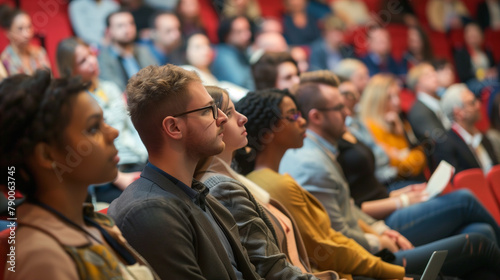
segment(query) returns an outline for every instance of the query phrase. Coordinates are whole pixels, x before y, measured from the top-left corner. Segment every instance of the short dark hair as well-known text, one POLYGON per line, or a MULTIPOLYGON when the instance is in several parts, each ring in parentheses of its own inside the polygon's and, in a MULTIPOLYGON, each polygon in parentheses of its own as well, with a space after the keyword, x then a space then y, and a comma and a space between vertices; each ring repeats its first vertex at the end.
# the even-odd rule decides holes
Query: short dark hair
POLYGON ((107 16, 105 20, 106 24, 106 27, 109 28, 111 23, 111 19, 114 15, 118 14, 125 13, 131 14, 132 13, 128 10, 124 8, 123 8, 118 9, 118 10, 111 13, 107 16))
POLYGON ((298 67, 297 63, 293 58, 288 52, 267 52, 254 64, 252 66, 252 72, 257 90, 269 89, 270 88, 275 88, 278 75, 277 69, 279 65, 285 62, 290 62, 294 64, 298 72, 298 67))
POLYGON ((202 83, 196 73, 171 64, 161 66, 152 65, 144 68, 129 80, 126 90, 128 100, 128 108, 132 121, 142 140, 149 152, 160 146, 158 141, 161 128, 161 120, 166 116, 181 113, 186 107, 191 97, 188 90, 188 86, 194 82, 202 83))

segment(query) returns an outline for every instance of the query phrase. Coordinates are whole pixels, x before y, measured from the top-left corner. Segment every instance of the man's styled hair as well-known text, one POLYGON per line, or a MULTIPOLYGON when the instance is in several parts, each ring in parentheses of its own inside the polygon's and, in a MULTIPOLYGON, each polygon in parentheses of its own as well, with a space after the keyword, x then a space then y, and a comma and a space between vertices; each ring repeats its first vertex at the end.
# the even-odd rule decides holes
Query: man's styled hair
POLYGON ((321 91, 321 85, 331 86, 337 88, 340 83, 338 77, 332 72, 328 70, 319 70, 317 71, 308 72, 300 74, 300 84, 295 93, 296 98, 298 107, 300 108, 304 119, 308 120, 308 115, 309 111, 315 108, 320 108, 324 106, 325 102, 325 98, 321 91))
POLYGON ((160 137, 162 121, 166 116, 170 116, 178 114, 185 110, 187 105, 191 98, 188 88, 191 83, 195 82, 202 83, 196 73, 171 64, 161 66, 156 66, 152 65, 142 69, 128 81, 126 91, 128 99, 128 108, 132 121, 148 151, 150 151, 160 146, 160 137))

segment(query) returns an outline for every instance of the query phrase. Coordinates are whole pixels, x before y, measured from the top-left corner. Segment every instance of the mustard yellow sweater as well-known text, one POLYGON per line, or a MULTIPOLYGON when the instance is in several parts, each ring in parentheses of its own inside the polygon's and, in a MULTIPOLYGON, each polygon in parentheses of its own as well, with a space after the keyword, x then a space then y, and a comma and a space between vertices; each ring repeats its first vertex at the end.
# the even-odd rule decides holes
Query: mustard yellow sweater
POLYGON ((301 235, 304 241, 307 253, 309 256, 312 267, 318 270, 335 270, 344 278, 352 279, 352 275, 356 275, 387 279, 400 279, 404 277, 405 271, 403 267, 384 262, 379 258, 374 256, 353 240, 332 229, 328 215, 320 202, 304 189, 289 175, 282 175, 269 169, 261 169, 248 174, 248 178, 264 189, 275 199, 284 205, 289 211, 297 223, 301 235))

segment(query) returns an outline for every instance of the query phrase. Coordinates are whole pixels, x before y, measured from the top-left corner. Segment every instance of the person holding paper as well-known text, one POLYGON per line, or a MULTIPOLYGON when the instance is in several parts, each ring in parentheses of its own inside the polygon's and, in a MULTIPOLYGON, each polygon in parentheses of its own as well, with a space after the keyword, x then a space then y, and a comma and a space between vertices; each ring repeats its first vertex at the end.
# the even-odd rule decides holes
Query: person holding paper
POLYGON ((351 135, 347 134, 343 120, 349 112, 345 107, 343 97, 333 106, 326 106, 328 95, 339 95, 336 78, 332 73, 324 71, 310 72, 309 82, 302 83, 296 93, 298 102, 305 114, 324 115, 330 119, 319 122, 313 118, 309 118, 308 137, 303 148, 289 151, 283 157, 280 171, 288 173, 320 200, 329 213, 333 227, 375 252, 384 248, 391 249, 391 245, 386 243, 383 236, 385 232, 396 234, 389 227, 401 232, 404 237, 398 240, 398 247, 406 248, 404 242, 406 236, 415 245, 425 244, 460 233, 479 232, 494 241, 500 238, 500 231, 494 220, 475 198, 467 191, 456 192, 442 197, 426 201, 429 197, 424 184, 414 185, 392 192, 390 197, 385 189, 375 178, 373 168, 373 155, 370 168, 368 159, 363 156, 370 149, 361 144, 351 135), (357 188, 372 189, 365 191, 364 195, 371 196, 370 200, 356 206, 349 204, 350 196, 348 181, 343 179, 344 171, 337 161, 346 164, 346 156, 350 160, 346 166, 349 172, 347 179, 357 178, 357 188), (382 236, 377 239, 360 231, 357 224, 357 219, 361 219, 382 236), (365 217, 365 213, 377 219, 385 219, 388 226, 382 221, 377 221, 369 217, 365 217), (338 149, 344 149, 344 155, 336 156, 338 149), (357 174, 352 174, 353 170, 357 170, 357 174))
POLYGON ((435 161, 445 160, 456 168, 456 173, 468 169, 477 168, 481 168, 486 175, 492 166, 499 164, 499 159, 496 157, 492 143, 474 125, 480 120, 480 103, 465 84, 454 84, 447 89, 441 101, 444 112, 452 122, 451 128, 446 134, 442 141, 437 145, 434 155, 435 161))
MULTIPOLYGON (((389 229, 383 238, 386 243, 397 247, 396 243, 401 244, 406 250, 395 249, 395 259, 385 261, 406 266, 404 271, 385 262, 374 261, 373 256, 351 238, 347 238, 335 228, 337 224, 331 224, 333 211, 315 198, 313 193, 303 189, 311 187, 310 181, 302 185, 287 174, 278 173, 282 164, 300 166, 295 170, 309 172, 311 181, 324 177, 323 166, 333 171, 335 165, 310 137, 306 137, 306 123, 292 98, 281 91, 272 89, 249 93, 236 104, 236 110, 248 116, 246 127, 248 135, 248 157, 237 158, 238 166, 244 170, 254 170, 246 176, 286 207, 297 223, 312 262, 319 268, 331 265, 337 266, 339 272, 378 278, 395 278, 402 279, 403 272, 417 274, 421 273, 434 250, 449 250, 450 257, 443 267, 443 271, 447 274, 461 277, 473 274, 476 278, 478 270, 493 272, 496 277, 500 276, 500 252, 496 244, 481 234, 458 235, 414 248, 411 243, 398 233, 389 229), (303 156, 288 161, 285 155, 297 151, 304 151, 303 156), (353 255, 357 261, 349 261, 353 255)), ((341 109, 321 113, 316 109, 310 110, 307 117, 312 121, 311 114, 315 114, 325 120, 332 122, 322 128, 342 132, 342 127, 334 124, 343 124, 346 110, 337 89, 332 86, 325 86, 327 92, 317 84, 310 93, 316 95, 330 92, 332 96, 318 105, 341 109)), ((347 188, 326 191, 340 195, 332 198, 349 202, 347 188)), ((349 216, 351 225, 358 222, 353 216, 349 216)), ((307 136, 312 135, 311 130, 307 130, 307 136)), ((304 94, 306 100, 311 94, 304 94)), ((315 138, 323 143, 325 139, 315 138)), ((360 210, 355 213, 363 216, 360 210)), ((303 103, 299 100, 300 106, 308 102, 303 103)))

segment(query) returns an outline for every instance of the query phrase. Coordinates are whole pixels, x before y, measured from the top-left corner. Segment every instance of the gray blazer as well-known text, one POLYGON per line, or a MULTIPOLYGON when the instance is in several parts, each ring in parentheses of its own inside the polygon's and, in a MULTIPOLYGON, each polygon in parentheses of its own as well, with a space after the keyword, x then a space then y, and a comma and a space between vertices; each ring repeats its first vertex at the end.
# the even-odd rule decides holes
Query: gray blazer
MULTIPOLYGON (((104 80, 111 81, 115 83, 119 87, 121 91, 125 91, 126 86, 128 82, 128 77, 124 69, 119 60, 116 56, 112 51, 110 46, 106 46, 101 49, 99 53, 98 58, 100 73, 99 77, 104 80)), ((141 69, 150 65, 156 65, 158 64, 156 60, 147 47, 135 44, 134 49, 134 56, 138 63, 141 69)))
POLYGON ((272 280, 289 279, 317 279, 310 275, 303 274, 300 270, 286 261, 286 255, 281 253, 277 245, 273 225, 264 212, 263 208, 258 203, 248 189, 239 182, 227 176, 216 174, 205 180, 204 184, 210 188, 210 192, 232 213, 238 225, 241 242, 248 252, 250 259, 255 266, 259 274, 266 279, 272 280))
MULTIPOLYGON (((151 265, 162 279, 200 279, 235 280, 236 276, 226 252, 210 222, 206 217, 201 208, 197 205, 178 187, 164 176, 147 165, 143 171, 140 178, 126 188, 119 198, 113 201, 108 210, 108 214, 115 219, 118 226, 127 240, 151 265)), ((250 262, 246 251, 241 245, 237 226, 231 214, 211 195, 206 195, 206 208, 210 210, 214 218, 224 232, 232 248, 239 271, 243 274, 244 279, 261 279, 250 262)), ((199 181, 193 181, 193 188, 206 188, 199 181)))

